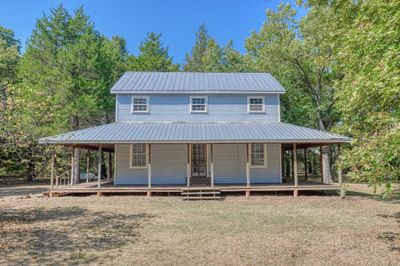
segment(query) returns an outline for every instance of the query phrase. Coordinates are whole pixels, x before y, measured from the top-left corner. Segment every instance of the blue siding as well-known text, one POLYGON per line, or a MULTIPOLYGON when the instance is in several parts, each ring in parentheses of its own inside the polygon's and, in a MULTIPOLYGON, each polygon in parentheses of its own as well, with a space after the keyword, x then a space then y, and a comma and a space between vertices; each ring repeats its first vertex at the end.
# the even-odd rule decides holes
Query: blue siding
POLYGON ((117 96, 117 122, 142 121, 228 121, 256 121, 279 122, 279 94, 269 94, 265 96, 266 112, 261 114, 249 114, 247 111, 247 95, 208 95, 208 114, 191 114, 189 108, 189 103, 190 95, 172 95, 162 94, 150 96, 150 112, 143 114, 131 114, 131 95, 117 95, 117 96))
MULTIPOLYGON (((186 185, 187 149, 187 144, 151 144, 152 185, 186 185)), ((246 184, 246 144, 214 144, 213 148, 214 154, 214 168, 215 184, 246 184)), ((116 144, 116 173, 115 184, 128 184, 147 185, 147 169, 137 169, 129 168, 129 156, 130 148, 129 144, 116 144)), ((250 168, 251 184, 262 183, 281 183, 281 171, 280 148, 280 144, 267 144, 267 168, 250 168)), ((208 160, 208 173, 210 170, 210 160, 208 160)))

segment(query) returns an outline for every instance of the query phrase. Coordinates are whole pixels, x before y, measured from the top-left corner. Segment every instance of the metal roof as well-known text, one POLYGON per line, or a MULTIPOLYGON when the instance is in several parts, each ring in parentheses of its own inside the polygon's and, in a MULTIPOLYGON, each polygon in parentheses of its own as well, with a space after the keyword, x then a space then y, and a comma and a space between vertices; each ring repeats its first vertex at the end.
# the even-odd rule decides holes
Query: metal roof
POLYGON ((111 89, 111 93, 199 93, 284 93, 285 91, 281 84, 269 73, 209 73, 187 72, 125 72, 122 76, 114 85, 111 89))
POLYGON ((270 143, 341 143, 350 142, 349 138, 330 133, 289 124, 283 123, 253 122, 232 122, 228 123, 216 122, 137 122, 133 123, 114 123, 67 133, 52 137, 43 138, 38 141, 42 144, 97 144, 132 143, 136 142, 153 143, 223 143, 244 142, 253 143, 257 142, 270 143))

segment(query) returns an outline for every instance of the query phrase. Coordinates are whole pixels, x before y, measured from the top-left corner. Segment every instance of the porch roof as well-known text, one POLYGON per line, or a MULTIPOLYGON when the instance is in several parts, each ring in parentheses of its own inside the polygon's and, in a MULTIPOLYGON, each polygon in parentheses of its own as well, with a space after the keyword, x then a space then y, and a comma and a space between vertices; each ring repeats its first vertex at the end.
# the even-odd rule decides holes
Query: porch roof
POLYGON ((108 144, 131 143, 300 143, 328 144, 331 143, 346 143, 350 142, 350 138, 331 133, 284 123, 254 122, 132 122, 128 123, 113 123, 71 132, 55 136, 38 139, 40 144, 62 144, 66 145, 89 144, 108 144))

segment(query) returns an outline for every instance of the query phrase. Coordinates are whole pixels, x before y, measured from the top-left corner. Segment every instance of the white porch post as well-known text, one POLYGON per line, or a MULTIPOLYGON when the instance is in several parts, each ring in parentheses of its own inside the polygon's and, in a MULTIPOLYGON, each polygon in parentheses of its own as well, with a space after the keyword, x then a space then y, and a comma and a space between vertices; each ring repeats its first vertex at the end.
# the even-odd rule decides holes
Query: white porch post
POLYGON ((211 166, 210 164, 211 172, 211 187, 214 187, 214 169, 213 154, 213 144, 211 144, 210 147, 210 152, 211 166))
MULTIPOLYGON (((249 189, 251 181, 250 180, 250 155, 251 157, 250 150, 250 145, 248 144, 246 144, 246 185, 249 189)), ((246 190, 246 197, 250 197, 250 190, 246 190)))
POLYGON ((101 177, 102 159, 101 155, 102 151, 102 147, 100 144, 98 151, 98 188, 100 188, 101 182, 101 177))
POLYGON ((51 157, 51 183, 50 187, 51 185, 51 190, 53 189, 54 181, 54 172, 55 158, 55 154, 53 150, 51 157))
POLYGON ((148 197, 151 196, 151 191, 150 191, 152 184, 151 166, 151 144, 147 144, 147 149, 148 157, 147 155, 148 172, 148 184, 149 192, 148 190, 147 195, 148 197))
POLYGON ((293 144, 293 165, 294 179, 295 187, 293 196, 296 197, 298 196, 298 174, 297 157, 297 151, 296 144, 293 144))
MULTIPOLYGON (((338 177, 338 179, 340 187, 340 195, 343 199, 345 196, 345 191, 343 187, 342 178, 342 171, 341 167, 337 161, 338 177)), ((340 155, 340 144, 338 144, 338 158, 340 155)), ((339 161, 339 158, 338 159, 339 161)))
POLYGON ((191 148, 190 144, 187 144, 187 187, 190 187, 191 168, 190 164, 191 160, 191 151, 190 147, 191 148))
POLYGON ((90 182, 89 181, 89 177, 90 165, 90 150, 87 150, 86 157, 86 183, 90 182))
MULTIPOLYGON (((55 177, 55 186, 58 187, 59 185, 59 176, 58 178, 56 174, 55 177)), ((57 157, 55 153, 54 158, 54 163, 56 163, 56 159, 57 157)))
POLYGON ((74 184, 73 183, 74 177, 74 166, 75 162, 74 161, 75 148, 73 145, 71 153, 71 172, 70 185, 74 184))

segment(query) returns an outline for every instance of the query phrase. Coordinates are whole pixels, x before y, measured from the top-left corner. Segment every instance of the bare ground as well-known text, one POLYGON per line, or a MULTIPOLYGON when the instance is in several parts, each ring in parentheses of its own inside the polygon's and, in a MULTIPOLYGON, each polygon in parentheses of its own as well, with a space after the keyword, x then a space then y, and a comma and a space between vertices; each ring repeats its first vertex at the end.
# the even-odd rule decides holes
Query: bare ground
POLYGON ((400 265, 400 202, 395 197, 385 202, 372 195, 364 185, 353 185, 349 188, 350 196, 343 200, 336 196, 307 195, 296 198, 280 194, 276 196, 255 196, 248 199, 241 196, 229 196, 222 202, 185 202, 175 197, 156 197, 148 198, 139 196, 77 197, 48 198, 34 196, 28 199, 10 195, 0 198, 0 265, 38 264, 43 265, 65 264, 69 265, 88 264, 141 265, 145 264, 164 265, 178 264, 249 265, 261 264, 286 265, 290 264, 301 265, 400 265))

